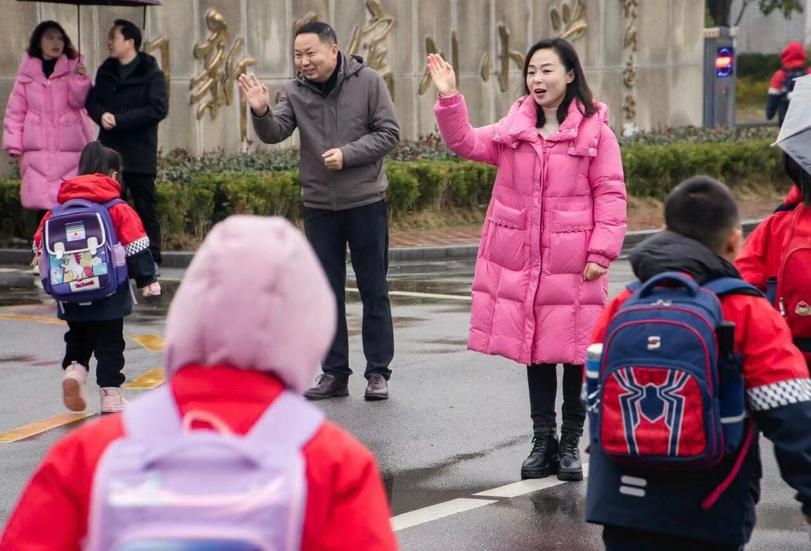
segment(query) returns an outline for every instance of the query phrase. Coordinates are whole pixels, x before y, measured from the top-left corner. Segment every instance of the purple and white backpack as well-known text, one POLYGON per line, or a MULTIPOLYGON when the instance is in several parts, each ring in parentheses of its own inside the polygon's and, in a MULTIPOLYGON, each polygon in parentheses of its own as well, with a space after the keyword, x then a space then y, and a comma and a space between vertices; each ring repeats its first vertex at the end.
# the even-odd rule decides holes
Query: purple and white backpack
POLYGON ((304 457, 301 450, 323 423, 323 413, 287 390, 262 414, 246 436, 235 435, 215 416, 203 411, 189 411, 182 420, 167 384, 129 403, 123 414, 125 436, 111 443, 100 459, 94 480, 87 542, 84 549, 88 551, 203 551, 227 549, 231 551, 282 551, 299 550, 307 495, 304 457), (210 423, 216 430, 190 430, 191 423, 198 420, 210 423))
POLYGON ((128 283, 128 276, 125 250, 118 240, 109 211, 110 206, 124 202, 119 198, 102 204, 82 199, 73 199, 54 209, 44 225, 42 240, 43 253, 40 262, 40 275, 44 290, 59 302, 76 303, 87 303, 108 297, 128 283))

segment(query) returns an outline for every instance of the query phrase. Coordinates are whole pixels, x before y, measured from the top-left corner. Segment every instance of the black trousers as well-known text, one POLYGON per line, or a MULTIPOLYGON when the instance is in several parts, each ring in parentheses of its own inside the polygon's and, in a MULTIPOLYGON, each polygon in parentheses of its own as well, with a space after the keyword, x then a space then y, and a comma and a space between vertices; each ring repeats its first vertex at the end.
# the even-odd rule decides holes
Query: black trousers
POLYGON ((387 206, 384 200, 369 205, 340 211, 333 211, 304 207, 304 222, 305 232, 323 267, 336 297, 338 319, 335 339, 322 366, 324 373, 336 376, 339 380, 346 381, 352 373, 348 359, 348 339, 345 304, 346 269, 346 249, 348 244, 354 271, 363 306, 362 339, 366 363, 365 375, 367 379, 373 374, 381 374, 388 380, 391 374, 389 367, 394 351, 393 327, 386 275, 388 268, 388 233, 387 206))
MULTIPOLYGON (((556 418, 555 405, 558 382, 556 366, 551 364, 527 365, 531 413, 534 431, 543 428, 556 428, 556 418)), ((581 398, 583 365, 564 364, 563 382, 562 431, 571 432, 582 435, 586 412, 585 405, 581 398)))
POLYGON ((157 199, 155 187, 156 175, 128 172, 122 173, 122 197, 126 199, 127 194, 131 195, 135 209, 141 219, 150 241, 150 250, 156 263, 160 264, 162 260, 161 251, 161 238, 160 223, 157 208, 157 199))
POLYGON ((740 551, 744 547, 737 545, 726 545, 691 539, 669 536, 614 526, 605 526, 603 530, 603 540, 607 551, 678 551, 697 550, 706 551, 740 551))
POLYGON ((123 336, 123 318, 110 320, 100 321, 67 322, 69 329, 65 334, 66 352, 62 365, 64 369, 75 361, 89 369, 90 356, 95 355, 97 361, 96 372, 96 380, 99 387, 121 387, 126 377, 121 373, 125 363, 124 356, 125 342, 123 336))

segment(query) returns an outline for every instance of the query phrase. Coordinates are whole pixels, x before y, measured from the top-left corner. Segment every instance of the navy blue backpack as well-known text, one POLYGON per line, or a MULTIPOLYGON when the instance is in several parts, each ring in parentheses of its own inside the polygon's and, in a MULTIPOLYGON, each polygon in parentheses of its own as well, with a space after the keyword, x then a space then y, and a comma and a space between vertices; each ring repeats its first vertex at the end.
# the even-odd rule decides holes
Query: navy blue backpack
POLYGON ((591 437, 610 459, 658 468, 701 468, 714 465, 751 441, 751 434, 745 441, 744 383, 740 358, 734 353, 734 324, 724 321, 719 296, 732 293, 760 295, 759 291, 741 279, 721 278, 700 286, 688 275, 667 271, 652 278, 643 284, 635 283, 628 287, 633 293, 622 305, 608 326, 598 375, 591 372, 589 399, 591 437))

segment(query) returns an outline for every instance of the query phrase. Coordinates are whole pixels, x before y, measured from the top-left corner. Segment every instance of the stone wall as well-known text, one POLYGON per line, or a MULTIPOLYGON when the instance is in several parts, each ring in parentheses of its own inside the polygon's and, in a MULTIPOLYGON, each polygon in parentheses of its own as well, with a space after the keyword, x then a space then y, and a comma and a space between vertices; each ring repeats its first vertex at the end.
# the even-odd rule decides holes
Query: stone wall
MULTIPOLYGON (((341 46, 348 49, 356 26, 369 31, 360 41, 360 55, 377 54, 379 70, 389 72, 403 138, 413 139, 436 129, 432 109, 436 93, 434 89, 419 93, 425 69, 426 39, 431 39, 438 50, 453 58, 460 72, 460 89, 465 93, 473 124, 484 125, 502 117, 521 92, 522 78, 519 62, 532 42, 543 37, 568 34, 579 52, 595 96, 610 105, 612 126, 619 131, 627 123, 643 128, 701 123, 703 0, 469 0, 163 0, 164 6, 148 9, 144 37, 147 43, 162 37, 168 41, 169 61, 154 51, 170 78, 170 117, 160 126, 161 149, 185 148, 197 154, 219 149, 230 151, 259 147, 250 128, 245 142, 241 137, 239 91, 224 72, 227 60, 211 71, 221 85, 233 86, 234 96, 230 106, 220 94, 221 105, 214 119, 208 111, 198 120, 198 103, 190 104, 190 80, 203 70, 204 60, 194 58, 195 44, 204 44, 213 33, 207 28, 206 15, 210 8, 218 10, 227 26, 227 36, 220 45, 226 58, 238 38, 245 43, 232 57, 231 76, 239 70, 238 62, 250 56, 255 63, 247 68, 268 84, 272 98, 293 75, 291 44, 294 24, 312 16, 327 20, 336 28, 341 46)), ((70 6, 0 0, 4 16, 0 24, 0 98, 6 99, 29 34, 38 21, 51 18, 61 22, 76 43, 77 8, 70 6)), ((91 75, 106 56, 106 36, 114 18, 125 17, 141 25, 144 12, 139 8, 86 7, 81 9, 81 44, 91 75)))

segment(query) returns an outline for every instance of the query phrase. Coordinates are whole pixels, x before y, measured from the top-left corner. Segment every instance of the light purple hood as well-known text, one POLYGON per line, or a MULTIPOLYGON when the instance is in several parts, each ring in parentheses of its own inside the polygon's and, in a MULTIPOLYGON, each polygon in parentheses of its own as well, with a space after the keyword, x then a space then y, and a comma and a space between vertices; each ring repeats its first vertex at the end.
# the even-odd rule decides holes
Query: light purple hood
POLYGON ((272 372, 294 391, 303 392, 314 376, 333 339, 336 322, 335 298, 313 250, 300 231, 282 217, 233 216, 213 227, 195 256, 169 310, 166 333, 165 361, 168 375, 187 364, 208 365, 226 364, 238 368, 272 372))

